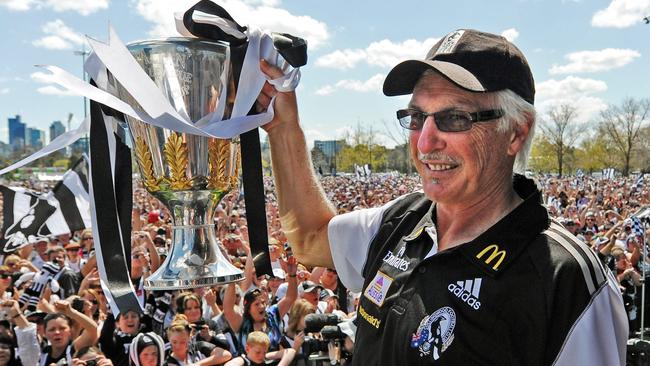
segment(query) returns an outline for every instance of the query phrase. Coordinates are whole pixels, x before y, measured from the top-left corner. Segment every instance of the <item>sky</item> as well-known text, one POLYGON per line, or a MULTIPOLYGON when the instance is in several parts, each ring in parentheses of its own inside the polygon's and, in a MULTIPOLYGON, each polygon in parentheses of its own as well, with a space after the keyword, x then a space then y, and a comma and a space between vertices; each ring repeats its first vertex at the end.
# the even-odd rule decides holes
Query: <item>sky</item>
MULTIPOLYGON (((650 0, 466 0, 444 1, 403 0, 399 1, 227 0, 215 1, 225 8, 240 24, 271 31, 288 33, 307 39, 309 63, 301 68, 302 76, 297 92, 301 122, 308 141, 341 138, 358 126, 375 132, 379 141, 389 146, 395 144, 387 135, 397 132, 395 111, 408 105, 409 96, 385 97, 381 91, 383 80, 390 69, 402 60, 422 58, 436 41, 455 29, 470 28, 503 35, 519 47, 527 58, 533 73, 537 90, 535 105, 541 116, 556 104, 571 103, 579 109, 578 122, 590 128, 597 122, 599 113, 610 105, 620 104, 625 97, 650 98, 650 24, 645 24, 643 18, 650 15, 650 0)), ((109 23, 124 42, 178 35, 173 24, 173 13, 185 10, 197 1, 172 0, 0 0, 0 141, 7 142, 7 118, 20 114, 27 126, 49 131, 49 124, 58 119, 65 124, 72 113, 71 127, 75 128, 84 118, 83 99, 43 82, 42 71, 34 65, 55 65, 82 77, 82 57, 74 52, 88 48, 85 36, 106 41, 109 23)))

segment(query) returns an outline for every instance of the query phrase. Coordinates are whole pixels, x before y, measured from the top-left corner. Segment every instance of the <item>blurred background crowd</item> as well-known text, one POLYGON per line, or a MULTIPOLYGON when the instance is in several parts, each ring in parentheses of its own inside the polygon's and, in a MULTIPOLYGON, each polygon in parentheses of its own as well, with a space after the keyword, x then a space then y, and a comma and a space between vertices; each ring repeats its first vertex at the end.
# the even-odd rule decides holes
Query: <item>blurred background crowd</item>
MULTIPOLYGON (((113 314, 102 289, 93 247, 93 235, 90 229, 45 239, 2 256, 0 273, 0 365, 48 366, 52 364, 81 366, 132 365, 196 365, 317 364, 319 359, 339 358, 353 347, 354 328, 347 320, 353 318, 360 294, 347 291, 339 281, 336 270, 328 268, 308 268, 295 260, 280 223, 272 179, 265 179, 270 257, 274 276, 256 276, 247 234, 256 228, 248 227, 242 193, 234 192, 226 196, 216 209, 214 217, 220 248, 234 264, 244 270, 247 279, 236 284, 179 291, 145 291, 142 280, 158 268, 166 258, 171 242, 170 213, 140 186, 134 187, 132 251, 130 255, 131 278, 140 302, 140 308, 120 310, 120 314, 113 314), (323 327, 336 324, 337 333, 319 334, 323 327)), ((645 269, 650 274, 650 260, 642 254, 648 232, 646 207, 650 206, 650 189, 640 177, 605 179, 586 176, 578 177, 535 176, 551 215, 597 253, 617 278, 626 303, 631 332, 639 331, 642 306, 641 291, 645 269)), ((419 177, 396 174, 374 174, 368 177, 342 176, 321 178, 324 189, 338 213, 380 206, 402 195, 419 189, 419 177)))

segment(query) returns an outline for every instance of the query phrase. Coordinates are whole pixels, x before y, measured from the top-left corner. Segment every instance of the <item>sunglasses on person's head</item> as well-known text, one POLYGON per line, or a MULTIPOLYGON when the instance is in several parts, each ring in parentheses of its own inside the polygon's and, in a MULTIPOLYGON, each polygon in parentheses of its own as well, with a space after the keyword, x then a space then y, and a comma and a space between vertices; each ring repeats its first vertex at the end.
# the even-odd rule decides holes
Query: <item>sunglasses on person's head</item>
POLYGON ((403 128, 416 131, 422 129, 427 117, 432 116, 437 127, 440 131, 447 132, 460 132, 470 130, 473 123, 488 121, 497 119, 503 116, 503 111, 499 109, 495 110, 489 110, 474 112, 475 113, 451 109, 430 113, 428 113, 412 108, 398 110, 396 113, 398 121, 403 128))

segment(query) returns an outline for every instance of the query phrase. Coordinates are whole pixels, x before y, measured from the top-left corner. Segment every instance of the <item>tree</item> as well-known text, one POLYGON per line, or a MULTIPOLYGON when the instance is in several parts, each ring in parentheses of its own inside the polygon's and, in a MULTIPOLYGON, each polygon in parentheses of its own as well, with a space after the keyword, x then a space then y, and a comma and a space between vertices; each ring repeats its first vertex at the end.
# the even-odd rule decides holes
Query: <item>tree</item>
POLYGON ((630 171, 631 161, 633 153, 639 146, 642 127, 648 122, 650 107, 650 100, 646 99, 637 100, 633 98, 625 98, 620 106, 613 105, 601 113, 600 118, 600 127, 602 131, 613 145, 614 151, 623 166, 622 171, 623 175, 627 177, 630 171))
POLYGON ((547 173, 548 172, 555 171, 556 166, 555 162, 553 146, 545 136, 541 135, 536 135, 533 141, 531 152, 528 163, 529 168, 534 171, 547 173))
POLYGON ((580 143, 580 148, 576 150, 576 164, 585 171, 591 173, 595 171, 601 171, 602 169, 614 166, 615 162, 612 158, 612 148, 608 146, 607 141, 603 135, 597 133, 596 137, 585 139, 580 143))
POLYGON ((650 172, 650 126, 647 126, 641 129, 640 147, 636 155, 635 162, 642 172, 646 173, 650 172))
POLYGON ((551 109, 548 113, 548 118, 543 120, 540 126, 544 136, 553 148, 557 164, 558 175, 561 177, 563 173, 563 169, 567 158, 567 154, 571 149, 580 135, 580 128, 576 122, 577 115, 575 106, 568 104, 561 104, 551 109))
POLYGON ((409 174, 412 172, 413 166, 409 156, 410 156, 409 147, 409 139, 410 131, 401 127, 397 122, 389 122, 384 119, 382 121, 387 137, 396 144, 393 151, 391 151, 388 157, 388 165, 392 168, 409 174))

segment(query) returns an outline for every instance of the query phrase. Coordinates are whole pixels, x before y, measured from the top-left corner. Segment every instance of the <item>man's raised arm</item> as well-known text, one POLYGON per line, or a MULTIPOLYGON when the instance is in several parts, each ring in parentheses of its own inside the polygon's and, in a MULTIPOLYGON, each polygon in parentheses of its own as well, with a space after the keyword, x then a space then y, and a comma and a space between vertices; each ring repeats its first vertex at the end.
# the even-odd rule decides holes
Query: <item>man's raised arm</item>
MULTIPOLYGON (((335 211, 326 197, 314 174, 312 163, 307 147, 304 132, 300 127, 295 92, 277 92, 273 86, 267 83, 264 87, 258 99, 258 108, 265 109, 268 105, 272 96, 277 96, 274 105, 275 118, 264 127, 269 136, 274 179, 276 187, 282 227, 296 256, 300 262, 307 265, 334 268, 328 240, 327 230, 330 219, 335 216, 335 211)), ((283 72, 263 61, 259 64, 262 71, 274 79, 281 77, 283 72)))

